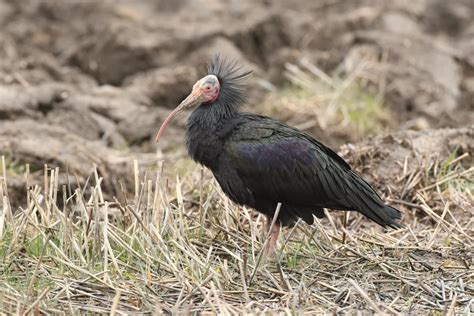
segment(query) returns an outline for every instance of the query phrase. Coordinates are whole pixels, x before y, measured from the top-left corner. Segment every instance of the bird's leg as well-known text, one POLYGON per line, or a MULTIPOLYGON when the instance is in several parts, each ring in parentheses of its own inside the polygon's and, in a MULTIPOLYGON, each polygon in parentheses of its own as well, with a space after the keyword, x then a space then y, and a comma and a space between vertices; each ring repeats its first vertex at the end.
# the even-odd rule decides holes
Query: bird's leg
POLYGON ((266 223, 268 235, 268 240, 264 251, 266 255, 274 255, 276 252, 276 248, 280 231, 280 225, 278 221, 274 221, 274 223, 272 217, 267 217, 267 225, 266 223))
POLYGON ((348 212, 344 212, 343 221, 343 225, 344 227, 342 239, 342 244, 345 244, 346 240, 346 236, 347 220, 347 216, 348 212))

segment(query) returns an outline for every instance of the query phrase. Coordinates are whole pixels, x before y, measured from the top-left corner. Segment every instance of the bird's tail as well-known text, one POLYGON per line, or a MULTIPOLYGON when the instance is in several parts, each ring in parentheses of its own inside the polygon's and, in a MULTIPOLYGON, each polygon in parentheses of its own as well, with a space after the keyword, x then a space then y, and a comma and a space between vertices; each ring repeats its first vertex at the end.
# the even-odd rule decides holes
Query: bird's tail
POLYGON ((401 214, 399 210, 384 203, 380 197, 370 185, 362 178, 351 171, 351 176, 348 185, 349 192, 348 193, 347 198, 355 209, 356 210, 375 222, 384 227, 399 228, 402 226, 398 222, 401 218, 401 214))
POLYGON ((385 213, 385 217, 389 219, 388 221, 385 221, 385 226, 387 226, 396 229, 401 227, 400 223, 398 222, 401 218, 401 214, 399 210, 389 205, 385 204, 384 208, 381 211, 385 213))

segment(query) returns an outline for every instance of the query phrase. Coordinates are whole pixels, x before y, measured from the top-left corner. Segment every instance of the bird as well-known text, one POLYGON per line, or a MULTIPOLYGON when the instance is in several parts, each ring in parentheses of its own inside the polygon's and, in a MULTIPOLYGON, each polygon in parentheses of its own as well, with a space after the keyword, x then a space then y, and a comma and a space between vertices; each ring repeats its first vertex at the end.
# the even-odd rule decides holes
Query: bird
POLYGON ((384 202, 372 186, 353 170, 347 162, 334 151, 307 133, 266 116, 243 112, 241 109, 248 99, 246 80, 252 74, 238 63, 237 59, 224 58, 217 54, 208 62, 207 74, 193 85, 191 92, 164 120, 156 136, 157 143, 170 122, 183 111, 193 109, 186 123, 186 145, 188 153, 193 160, 210 169, 221 188, 228 198, 239 205, 255 209, 267 217, 268 240, 264 249, 266 253, 275 253, 281 226, 293 226, 300 218, 309 225, 314 224, 314 217, 323 218, 325 209, 359 212, 383 227, 400 228, 401 211, 384 202))

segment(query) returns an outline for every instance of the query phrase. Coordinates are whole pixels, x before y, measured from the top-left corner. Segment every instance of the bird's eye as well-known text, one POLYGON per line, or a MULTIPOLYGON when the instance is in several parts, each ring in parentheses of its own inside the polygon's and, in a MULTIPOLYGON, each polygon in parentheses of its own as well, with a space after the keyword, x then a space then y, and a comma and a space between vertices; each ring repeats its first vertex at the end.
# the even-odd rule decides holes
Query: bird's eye
POLYGON ((211 90, 211 87, 209 86, 205 86, 205 90, 207 91, 211 90))

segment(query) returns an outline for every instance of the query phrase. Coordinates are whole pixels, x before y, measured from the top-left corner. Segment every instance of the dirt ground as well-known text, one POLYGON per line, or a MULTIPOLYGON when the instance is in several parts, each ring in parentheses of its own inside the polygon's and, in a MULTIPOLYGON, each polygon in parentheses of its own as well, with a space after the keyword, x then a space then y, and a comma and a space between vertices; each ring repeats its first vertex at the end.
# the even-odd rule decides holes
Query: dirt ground
MULTIPOLYGON (((45 164, 68 173, 59 177, 59 186, 69 185, 70 177, 84 186, 96 166, 101 177, 104 195, 111 198, 123 192, 121 185, 134 186, 133 159, 142 167, 153 169, 163 159, 168 164, 185 159, 184 132, 185 116, 174 122, 159 145, 154 144, 153 138, 165 116, 188 94, 192 85, 204 72, 206 61, 216 53, 238 59, 255 73, 249 83, 250 101, 246 110, 271 115, 303 128, 340 152, 387 196, 397 192, 398 200, 414 203, 416 194, 405 183, 420 170, 419 157, 425 157, 429 161, 445 161, 454 152, 467 171, 471 167, 474 148, 474 2, 470 0, 420 0, 416 1, 362 0, 283 1, 151 0, 132 1, 122 0, 91 1, 73 0, 0 0, 0 155, 5 157, 10 201, 14 208, 26 204, 26 187, 44 183, 45 164), (308 125, 299 109, 280 107, 281 91, 291 86, 291 75, 297 70, 311 71, 308 65, 314 65, 331 78, 346 78, 356 71, 364 91, 374 91, 381 96, 386 113, 381 126, 367 133, 356 133, 350 125, 345 128, 327 122, 316 108, 308 125), (23 175, 29 173, 28 184, 23 175)), ((458 211, 466 216, 473 212, 472 205, 459 204, 458 211)), ((170 171, 172 180, 178 166, 170 171)), ((432 207, 443 202, 432 200, 432 207)))

